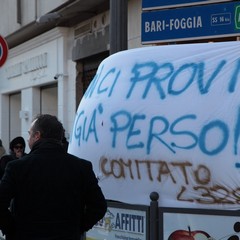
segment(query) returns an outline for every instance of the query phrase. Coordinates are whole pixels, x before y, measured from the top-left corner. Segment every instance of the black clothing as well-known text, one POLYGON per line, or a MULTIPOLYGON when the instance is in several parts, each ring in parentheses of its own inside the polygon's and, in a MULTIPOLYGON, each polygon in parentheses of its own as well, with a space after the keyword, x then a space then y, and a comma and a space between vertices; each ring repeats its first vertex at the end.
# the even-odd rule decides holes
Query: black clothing
POLYGON ((63 137, 62 142, 63 147, 66 152, 68 151, 68 149, 69 143, 65 137, 63 137))
POLYGON ((34 144, 30 153, 19 160, 15 160, 8 163, 4 175, 0 184, 0 229, 7 235, 8 239, 13 240, 79 240, 83 233, 91 228, 104 216, 107 207, 106 202, 93 171, 91 162, 76 157, 65 152, 61 144, 53 140, 40 140, 34 144), (14 198, 12 205, 12 214, 8 209, 12 198, 14 198))
MULTIPOLYGON (((16 156, 14 152, 10 153, 12 154, 2 156, 0 160, 0 180, 2 179, 7 163, 13 160, 19 159, 17 158, 16 157, 16 156)), ((27 153, 23 153, 23 156, 27 155, 25 154, 27 153)))
POLYGON ((5 155, 1 157, 0 162, 0 181, 4 173, 7 163, 15 159, 13 155, 5 155))

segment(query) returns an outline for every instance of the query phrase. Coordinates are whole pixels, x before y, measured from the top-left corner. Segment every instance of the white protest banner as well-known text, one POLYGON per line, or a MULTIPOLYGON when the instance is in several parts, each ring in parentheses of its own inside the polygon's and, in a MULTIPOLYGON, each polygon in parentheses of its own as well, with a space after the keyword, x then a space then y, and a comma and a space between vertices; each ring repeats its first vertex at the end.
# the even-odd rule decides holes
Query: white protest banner
POLYGON ((169 207, 217 208, 226 209, 240 209, 240 55, 240 42, 223 42, 221 43, 189 44, 148 47, 120 52, 105 59, 100 65, 96 75, 81 101, 77 111, 68 152, 80 157, 91 161, 106 198, 128 203, 149 205, 150 200, 149 196, 152 191, 160 193, 159 205, 169 207))

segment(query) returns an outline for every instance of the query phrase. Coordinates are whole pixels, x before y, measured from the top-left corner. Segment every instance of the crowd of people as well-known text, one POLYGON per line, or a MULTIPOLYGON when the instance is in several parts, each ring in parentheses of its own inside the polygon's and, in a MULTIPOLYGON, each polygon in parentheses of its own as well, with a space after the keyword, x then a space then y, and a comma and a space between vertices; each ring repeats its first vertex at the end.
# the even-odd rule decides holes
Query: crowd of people
POLYGON ((91 162, 72 155, 67 152, 67 147, 68 143, 65 137, 65 131, 60 121, 54 116, 47 114, 43 114, 35 117, 30 126, 29 131, 28 145, 30 149, 30 153, 25 153, 26 144, 24 139, 20 136, 13 139, 9 145, 9 153, 8 155, 0 140, 0 152, 2 155, 0 161, 0 229, 7 240, 67 240, 81 240, 85 232, 92 228, 95 224, 103 218, 107 210, 107 203, 94 172, 91 162))

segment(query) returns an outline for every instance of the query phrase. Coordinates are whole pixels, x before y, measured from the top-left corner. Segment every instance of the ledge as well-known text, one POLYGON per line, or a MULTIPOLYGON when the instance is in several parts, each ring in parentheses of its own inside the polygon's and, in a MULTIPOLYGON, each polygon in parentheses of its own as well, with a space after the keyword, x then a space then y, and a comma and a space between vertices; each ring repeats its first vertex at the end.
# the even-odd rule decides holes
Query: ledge
POLYGON ((51 22, 40 24, 35 21, 31 22, 28 24, 22 27, 18 30, 5 37, 8 44, 9 49, 13 48, 33 38, 54 28, 60 26, 67 27, 71 27, 100 13, 109 9, 109 1, 105 0, 97 0, 99 1, 93 0, 72 0, 66 2, 50 12, 55 12, 59 13, 62 17, 58 20, 51 22))

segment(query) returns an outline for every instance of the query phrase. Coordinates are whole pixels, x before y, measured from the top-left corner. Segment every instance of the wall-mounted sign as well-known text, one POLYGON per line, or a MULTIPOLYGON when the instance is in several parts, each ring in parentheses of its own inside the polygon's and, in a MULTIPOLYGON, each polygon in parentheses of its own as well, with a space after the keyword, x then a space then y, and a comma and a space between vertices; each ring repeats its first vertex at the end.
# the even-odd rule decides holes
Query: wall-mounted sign
POLYGON ((235 2, 214 4, 184 8, 144 12, 142 14, 142 44, 150 43, 154 43, 168 41, 174 41, 209 38, 228 36, 236 36, 240 34, 240 1, 235 2))
POLYGON ((29 73, 33 74, 33 72, 37 72, 38 76, 42 76, 41 75, 39 72, 39 71, 47 68, 48 66, 48 54, 46 53, 40 53, 39 55, 33 56, 24 60, 25 61, 20 61, 16 63, 13 65, 11 65, 6 68, 7 78, 9 79, 21 76, 24 74, 28 74, 29 73))
POLYGON ((6 41, 0 34, 0 67, 5 63, 8 55, 8 46, 6 41))
POLYGON ((206 4, 220 2, 225 2, 229 0, 142 0, 142 9, 145 10, 150 10, 157 9, 180 6, 186 6, 200 4, 206 4))

